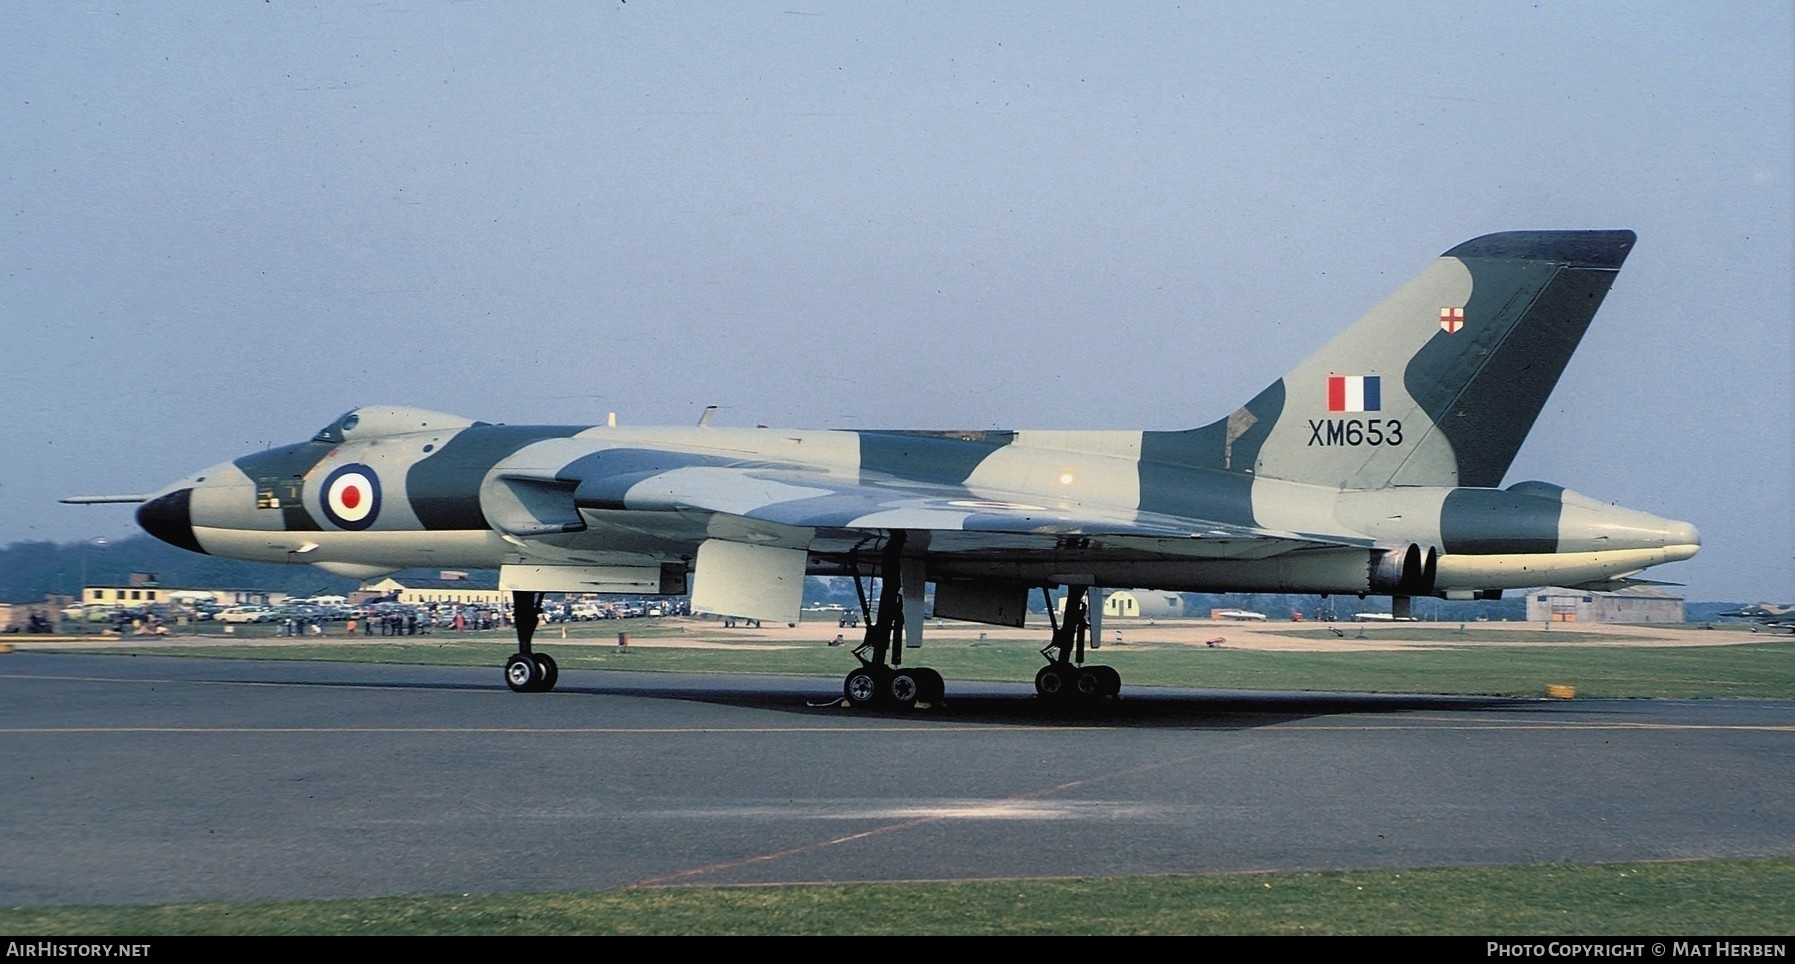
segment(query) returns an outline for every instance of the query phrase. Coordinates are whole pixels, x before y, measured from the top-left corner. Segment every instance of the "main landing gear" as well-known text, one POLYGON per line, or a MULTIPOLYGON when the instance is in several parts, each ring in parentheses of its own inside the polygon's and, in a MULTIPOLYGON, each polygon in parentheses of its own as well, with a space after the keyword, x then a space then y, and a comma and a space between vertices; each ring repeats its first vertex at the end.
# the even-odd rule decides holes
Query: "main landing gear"
MULTIPOLYGON (((1088 586, 1070 586, 1062 619, 1053 626, 1052 641, 1040 652, 1050 662, 1036 674, 1035 687, 1040 699, 1060 703, 1068 703, 1118 696, 1121 688, 1121 675, 1109 665, 1084 664, 1085 646, 1090 627, 1087 608, 1088 586)), ((1054 609, 1050 593, 1043 587, 1050 622, 1054 620, 1054 609)))
POLYGON ((514 609, 513 613, 520 650, 507 659, 504 670, 507 685, 515 692, 546 692, 552 690, 558 679, 558 667, 551 656, 532 652, 531 639, 540 620, 543 593, 513 591, 514 609))
POLYGON ((920 703, 933 705, 941 702, 945 693, 945 681, 934 669, 902 667, 904 621, 900 563, 905 534, 899 529, 886 543, 880 568, 880 598, 875 621, 857 566, 854 577, 866 631, 864 641, 852 651, 861 665, 846 675, 842 691, 850 705, 908 709, 920 703))

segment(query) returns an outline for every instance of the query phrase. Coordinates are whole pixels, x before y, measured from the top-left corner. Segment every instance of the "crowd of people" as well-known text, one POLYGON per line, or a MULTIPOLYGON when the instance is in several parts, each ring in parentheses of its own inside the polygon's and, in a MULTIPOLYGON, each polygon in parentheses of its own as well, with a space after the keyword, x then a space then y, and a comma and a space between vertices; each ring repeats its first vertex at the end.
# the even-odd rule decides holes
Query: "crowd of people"
MULTIPOLYGON (((471 606, 405 606, 390 604, 380 607, 354 611, 342 622, 344 636, 381 637, 428 635, 441 631, 484 630, 508 627, 513 623, 508 611, 471 606)), ((286 616, 280 623, 279 635, 293 637, 332 635, 327 628, 335 620, 302 614, 286 616)))

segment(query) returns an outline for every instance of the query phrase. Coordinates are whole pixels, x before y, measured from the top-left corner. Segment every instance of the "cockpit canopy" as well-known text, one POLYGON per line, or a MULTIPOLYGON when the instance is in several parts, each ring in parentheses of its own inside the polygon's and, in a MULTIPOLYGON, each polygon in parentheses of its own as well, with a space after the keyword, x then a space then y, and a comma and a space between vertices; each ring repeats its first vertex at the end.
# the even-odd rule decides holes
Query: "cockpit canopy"
POLYGON ((328 424, 314 436, 314 441, 336 443, 361 439, 409 434, 417 432, 450 430, 485 424, 459 416, 425 409, 391 406, 368 406, 351 410, 328 424))

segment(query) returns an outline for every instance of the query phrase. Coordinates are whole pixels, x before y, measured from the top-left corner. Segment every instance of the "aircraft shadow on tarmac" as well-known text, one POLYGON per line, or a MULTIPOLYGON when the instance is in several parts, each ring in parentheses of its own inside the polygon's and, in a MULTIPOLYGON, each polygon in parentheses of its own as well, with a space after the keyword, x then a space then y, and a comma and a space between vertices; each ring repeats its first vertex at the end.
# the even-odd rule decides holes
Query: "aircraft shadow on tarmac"
POLYGON ((704 694, 685 692, 658 694, 666 697, 813 715, 834 714, 896 722, 1009 725, 1074 725, 1157 728, 1245 729, 1316 717, 1421 711, 1525 710, 1537 705, 1536 701, 1492 698, 1313 693, 1250 693, 1191 690, 1132 690, 1115 699, 1061 703, 1045 701, 1019 687, 1015 695, 984 691, 957 696, 951 693, 940 705, 907 709, 848 708, 821 695, 729 691, 726 687, 704 694))
MULTIPOLYGON (((1185 688, 1140 687, 1125 691, 1119 698, 1061 703, 1042 700, 1025 684, 968 682, 938 705, 886 710, 873 707, 848 707, 831 681, 808 678, 706 676, 702 682, 645 682, 638 676, 627 681, 594 683, 564 679, 549 699, 615 696, 676 700, 859 721, 917 724, 1063 725, 1243 729, 1317 717, 1418 712, 1470 712, 1496 710, 1518 713, 1562 710, 1566 703, 1533 698, 1361 693, 1209 691, 1185 688)), ((450 683, 391 683, 386 686, 483 691, 485 685, 450 683)))

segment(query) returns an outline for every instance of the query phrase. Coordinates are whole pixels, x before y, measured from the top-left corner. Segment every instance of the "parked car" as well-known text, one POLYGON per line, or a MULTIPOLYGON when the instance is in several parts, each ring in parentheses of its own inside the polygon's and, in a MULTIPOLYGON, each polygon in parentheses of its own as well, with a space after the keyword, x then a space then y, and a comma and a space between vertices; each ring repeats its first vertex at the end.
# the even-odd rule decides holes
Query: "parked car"
POLYGON ((256 623, 270 621, 276 618, 275 612, 263 606, 255 605, 243 605, 228 608, 218 613, 216 619, 222 622, 234 624, 243 623, 256 623))

